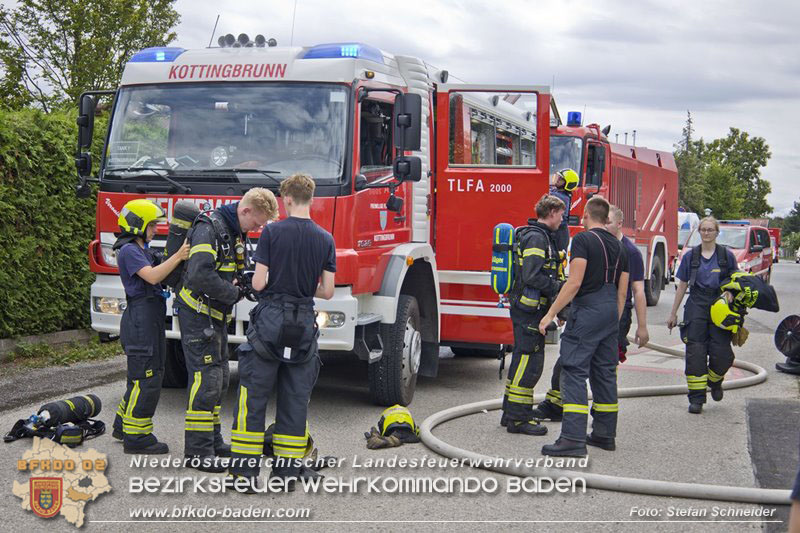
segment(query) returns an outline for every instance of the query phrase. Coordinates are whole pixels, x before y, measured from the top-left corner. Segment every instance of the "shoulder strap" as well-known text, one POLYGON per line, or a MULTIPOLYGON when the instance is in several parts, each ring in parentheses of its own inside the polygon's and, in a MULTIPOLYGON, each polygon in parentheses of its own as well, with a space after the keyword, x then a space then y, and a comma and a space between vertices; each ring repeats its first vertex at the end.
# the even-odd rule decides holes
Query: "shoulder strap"
POLYGON ((691 249, 691 260, 690 265, 689 286, 694 286, 696 281, 697 272, 699 268, 700 264, 701 254, 702 254, 701 245, 698 245, 691 249))
POLYGON ((601 237, 595 232, 588 230, 588 232, 594 235, 599 241, 603 250, 604 255, 605 267, 605 274, 604 279, 605 283, 609 283, 613 283, 614 278, 616 278, 616 272, 618 267, 619 259, 619 252, 617 259, 614 270, 614 274, 611 282, 608 281, 608 275, 610 268, 607 252, 606 248, 601 237))
MULTIPOLYGON (((526 225, 515 229, 515 241, 520 241, 527 235, 529 231, 534 231, 540 234, 545 238, 547 245, 545 252, 548 258, 550 255, 550 239, 546 231, 542 228, 532 225, 526 225)), ((522 253, 517 242, 514 243, 514 251, 519 254, 522 253)))

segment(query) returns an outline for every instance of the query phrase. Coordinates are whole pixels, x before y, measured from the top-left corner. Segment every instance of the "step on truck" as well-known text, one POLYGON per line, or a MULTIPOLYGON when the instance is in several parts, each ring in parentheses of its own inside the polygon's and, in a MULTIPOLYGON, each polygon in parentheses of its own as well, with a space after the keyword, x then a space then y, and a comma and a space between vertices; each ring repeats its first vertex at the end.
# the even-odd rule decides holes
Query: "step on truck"
MULTIPOLYGON (((168 47, 143 49, 127 61, 119 89, 87 92, 80 99, 77 164, 80 194, 89 196, 92 182, 97 183, 96 236, 89 246, 89 264, 96 277, 90 297, 92 327, 106 336, 118 335, 125 299, 112 249, 120 208, 132 198, 148 198, 163 207, 171 219, 174 204, 187 198, 205 209, 238 200, 250 187, 266 187, 277 193, 280 182, 298 171, 311 175, 317 184, 311 218, 335 236, 337 259, 336 287, 333 299, 317 301, 320 349, 324 352, 344 352, 367 363, 370 396, 378 405, 410 404, 418 376, 436 377, 441 346, 457 350, 484 350, 514 342, 508 310, 489 286, 492 227, 501 221, 523 226, 548 186, 551 97, 546 86, 452 84, 447 73, 414 57, 395 55, 362 43, 337 43, 303 47, 264 46, 264 38, 252 43, 242 35, 245 44, 194 50, 168 47), (112 101, 109 124, 96 173, 90 155, 97 102, 103 97, 112 101)), ((185 387, 179 322, 169 309, 166 326, 168 342, 167 383, 185 387)), ((252 302, 238 302, 228 331, 233 359, 236 344, 244 342, 252 302)), ((164 223, 151 246, 164 247, 168 228, 164 223)), ((250 252, 257 242, 258 232, 248 235, 250 252)))

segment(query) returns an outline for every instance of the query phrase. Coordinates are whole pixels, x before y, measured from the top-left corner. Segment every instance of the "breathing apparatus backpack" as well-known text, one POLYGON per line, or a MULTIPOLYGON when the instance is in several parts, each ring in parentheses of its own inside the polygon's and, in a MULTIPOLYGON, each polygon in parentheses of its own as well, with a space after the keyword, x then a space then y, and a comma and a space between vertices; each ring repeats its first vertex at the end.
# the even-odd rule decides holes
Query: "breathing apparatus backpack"
POLYGON ((66 445, 71 448, 78 446, 84 441, 101 435, 105 430, 105 424, 101 421, 91 419, 99 414, 102 406, 100 399, 96 395, 91 394, 48 403, 42 406, 37 413, 32 415, 27 419, 19 419, 4 437, 4 442, 10 442, 23 438, 37 437, 50 439, 57 443, 66 445))
MULTIPOLYGON (((173 211, 172 219, 169 225, 169 230, 165 248, 165 258, 171 256, 177 252, 189 236, 190 231, 201 212, 197 205, 193 202, 188 200, 181 200, 175 204, 173 211)), ((172 288, 176 293, 180 291, 183 274, 185 269, 186 261, 183 261, 165 278, 163 283, 172 288)))

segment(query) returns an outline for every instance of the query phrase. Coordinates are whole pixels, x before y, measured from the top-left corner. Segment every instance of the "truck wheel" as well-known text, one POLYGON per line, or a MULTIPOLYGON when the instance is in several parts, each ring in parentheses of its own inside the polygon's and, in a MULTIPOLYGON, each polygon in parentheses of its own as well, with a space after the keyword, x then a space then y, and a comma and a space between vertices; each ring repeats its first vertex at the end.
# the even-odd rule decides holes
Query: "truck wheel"
POLYGON ((119 339, 119 335, 116 335, 105 332, 99 332, 98 334, 99 342, 102 343, 108 343, 113 342, 119 339))
POLYGON ((417 300, 413 296, 401 295, 399 299, 396 320, 393 324, 381 324, 381 333, 384 347, 381 359, 368 367, 370 395, 373 402, 379 405, 389 406, 397 404, 407 406, 413 399, 421 357, 422 343, 420 328, 420 314, 417 300))
POLYGON ((661 257, 656 255, 653 261, 653 269, 649 280, 645 280, 644 287, 647 306, 656 306, 659 300, 663 282, 663 267, 661 257))
POLYGON ((497 358, 502 346, 498 345, 495 349, 470 348, 462 347, 451 347, 451 351, 458 357, 474 357, 497 358))
POLYGON ((162 388, 184 388, 187 386, 188 378, 182 346, 180 340, 172 339, 167 339, 166 344, 166 352, 164 376, 162 384, 162 388))
POLYGON ((771 266, 764 277, 764 282, 768 284, 770 283, 771 277, 771 266))

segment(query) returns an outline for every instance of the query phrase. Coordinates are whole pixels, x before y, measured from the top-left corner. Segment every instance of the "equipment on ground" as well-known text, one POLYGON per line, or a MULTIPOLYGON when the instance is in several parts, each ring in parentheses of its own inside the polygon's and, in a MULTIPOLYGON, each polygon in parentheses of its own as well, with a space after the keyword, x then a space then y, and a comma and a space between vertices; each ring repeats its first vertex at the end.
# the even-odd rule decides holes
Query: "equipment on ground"
POLYGON ((101 401, 96 395, 90 394, 48 403, 42 406, 37 413, 32 415, 27 419, 19 419, 4 437, 4 442, 10 442, 23 438, 37 437, 50 439, 57 443, 66 445, 72 448, 77 446, 84 441, 101 435, 105 430, 105 425, 101 420, 91 420, 101 412, 101 401))
POLYGON ((800 316, 796 315, 789 315, 781 321, 776 330, 774 340, 776 347, 786 358, 785 362, 776 364, 776 369, 782 372, 796 375, 800 375, 800 316))

